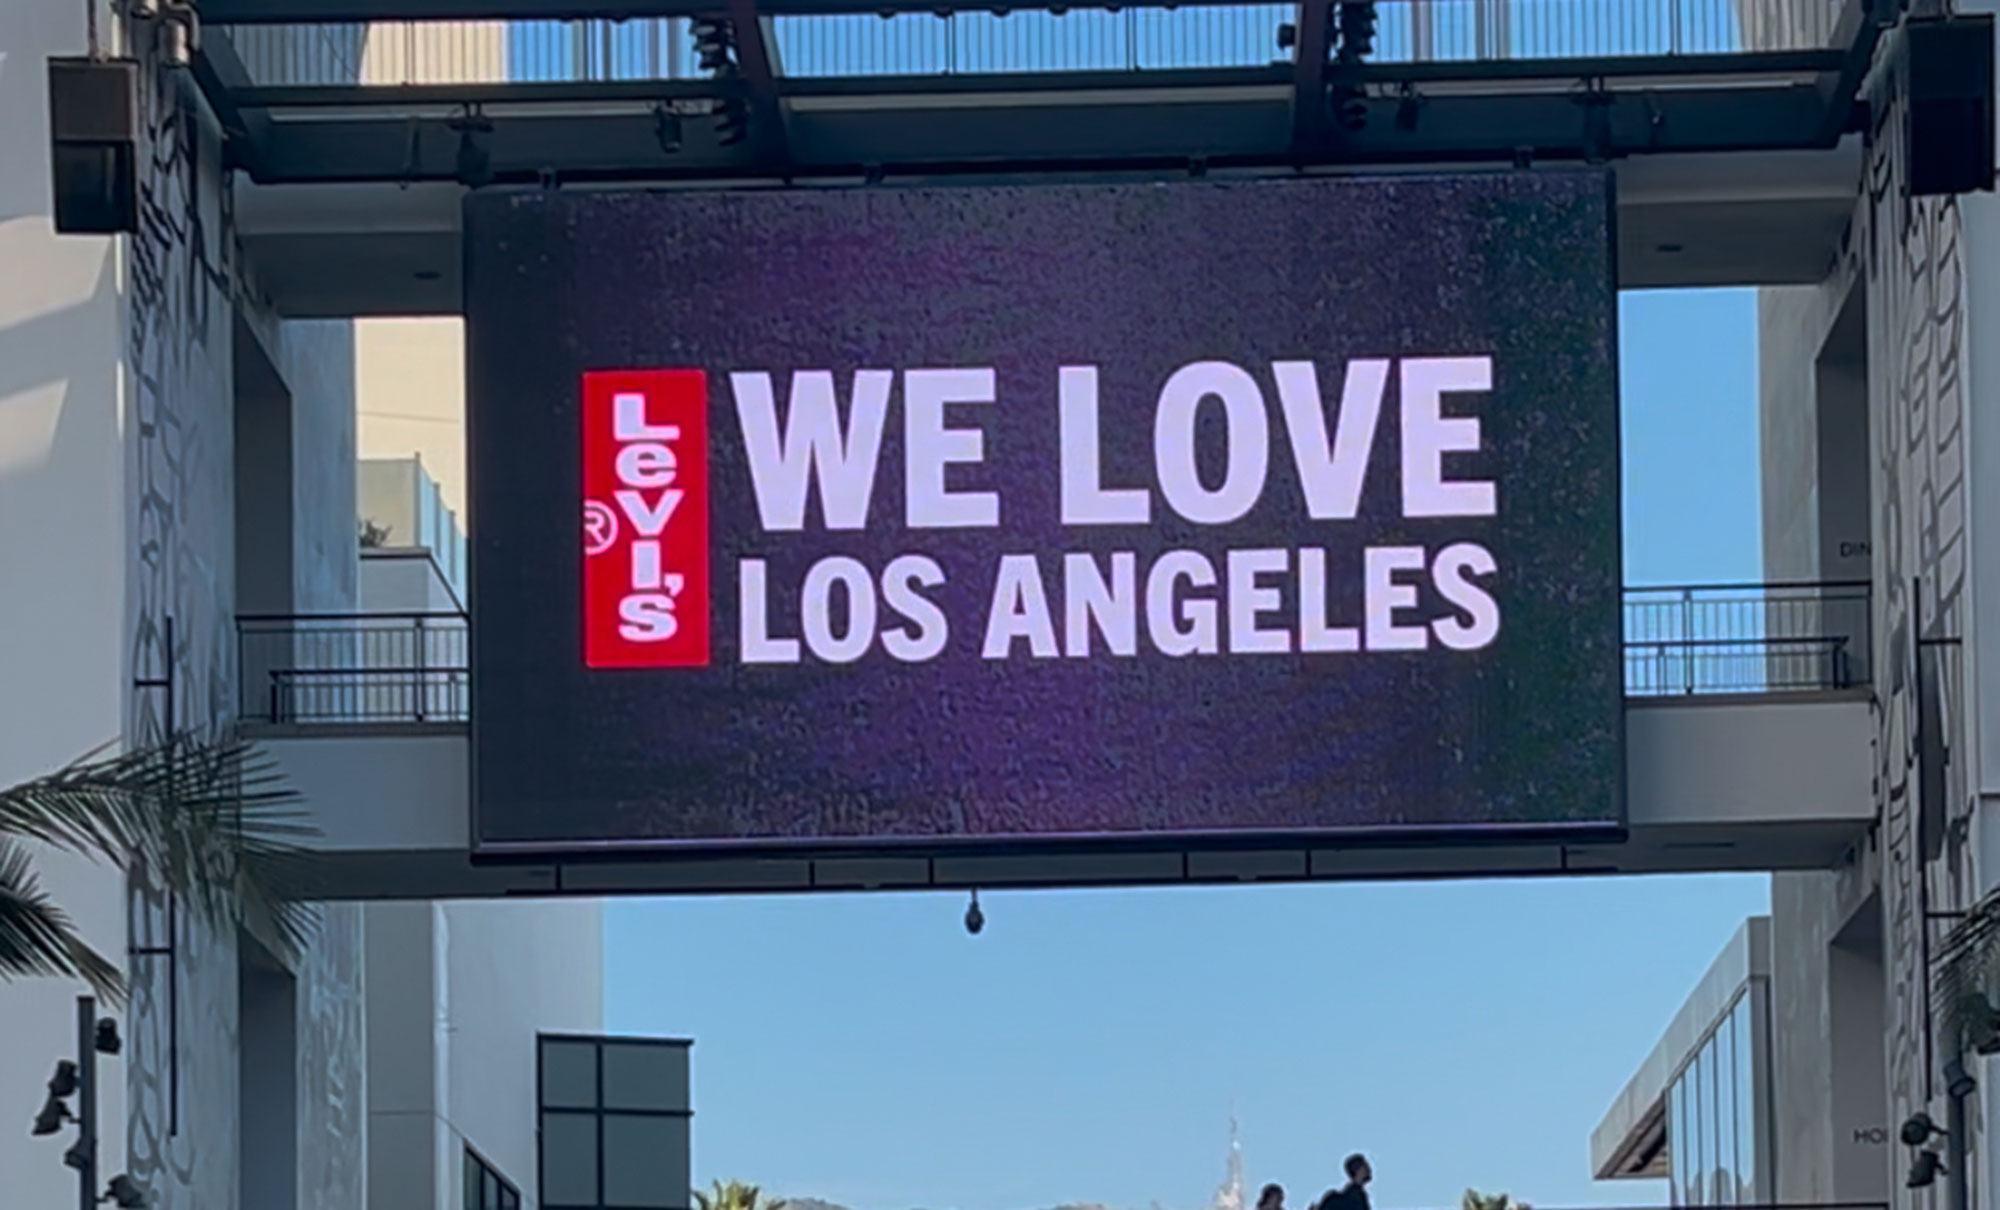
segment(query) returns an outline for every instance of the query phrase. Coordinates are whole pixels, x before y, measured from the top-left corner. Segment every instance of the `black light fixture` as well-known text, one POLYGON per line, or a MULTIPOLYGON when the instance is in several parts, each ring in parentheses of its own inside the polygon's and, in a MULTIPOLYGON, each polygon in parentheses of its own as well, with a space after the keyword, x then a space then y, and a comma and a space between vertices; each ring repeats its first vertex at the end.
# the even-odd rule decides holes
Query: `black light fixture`
POLYGON ((456 131, 459 136, 455 159, 454 178, 469 189, 478 189, 492 182, 491 153, 486 141, 493 128, 492 124, 475 105, 463 114, 447 123, 449 129, 456 131))
POLYGON ((52 1094, 35 1118, 31 1133, 34 1137, 43 1137, 57 1133, 71 1118, 70 1108, 60 1099, 52 1094))
POLYGON ((1411 85, 1404 85, 1400 92, 1394 123, 1397 130, 1407 133, 1415 132, 1419 124, 1423 102, 1421 95, 1411 85))
POLYGON ((733 28, 727 21, 709 17, 693 18, 690 23, 690 33, 700 70, 711 75, 717 74, 732 60, 734 37, 733 28))
POLYGON ((1929 1142, 1933 1137, 1942 1136, 1945 1132, 1937 1126, 1928 1113, 1920 1111, 1907 1118, 1899 1130, 1899 1138, 1908 1147, 1919 1147, 1929 1142))
POLYGON ((98 1053, 108 1055, 117 1055, 121 1052, 122 1044, 116 1021, 112 1018, 107 1017, 98 1019, 95 1027, 94 1048, 98 1053))
POLYGON ((985 924, 985 916, 979 902, 977 889, 971 891, 971 900, 964 917, 964 926, 969 935, 977 935, 982 932, 985 924))
POLYGON ((1373 53, 1377 22, 1377 5, 1375 0, 1340 0, 1337 12, 1337 23, 1340 40, 1339 56, 1344 62, 1353 63, 1359 62, 1373 53))
POLYGON ((1926 1188, 1934 1184, 1938 1177, 1948 1172, 1938 1152, 1932 1149, 1926 1149, 1917 1153, 1912 1161, 1906 1181, 1906 1187, 1912 1189, 1926 1188))
POLYGON ((79 1069, 75 1062, 66 1059, 59 1061, 54 1072, 47 1085, 50 1095, 55 1098, 66 1098, 76 1093, 79 1086, 79 1069))
POLYGON ((101 1200, 111 1202, 120 1210, 143 1210, 149 1203, 147 1191, 127 1174, 121 1173, 111 1179, 101 1200))
POLYGON ((1330 100, 1334 117, 1341 129, 1349 133, 1357 133, 1366 127, 1368 119, 1368 107, 1366 93, 1359 86, 1343 83, 1332 88, 1330 100))
POLYGON ((654 109, 654 132, 656 140, 662 152, 670 155, 680 151, 683 140, 683 128, 680 116, 669 105, 661 104, 654 109))

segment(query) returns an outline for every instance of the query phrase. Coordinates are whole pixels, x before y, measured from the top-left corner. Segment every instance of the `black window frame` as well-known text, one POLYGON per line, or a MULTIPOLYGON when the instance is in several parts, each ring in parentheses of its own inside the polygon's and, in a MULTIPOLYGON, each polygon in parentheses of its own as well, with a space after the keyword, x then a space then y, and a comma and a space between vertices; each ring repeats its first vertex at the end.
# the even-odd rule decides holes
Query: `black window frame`
POLYGON ((467 1210, 519 1210, 521 1204, 519 1189, 494 1165, 469 1144, 465 1144, 464 1150, 461 1203, 467 1210))
MULTIPOLYGON (((605 1073, 606 1051, 615 1048, 641 1047, 677 1050, 685 1054, 693 1048, 691 1039, 562 1033, 539 1033, 536 1039, 536 1118, 538 1203, 546 1210, 620 1210, 608 1200, 605 1187, 605 1123, 611 1119, 647 1118, 692 1121, 693 1108, 631 1108, 607 1104, 605 1073), (547 1196, 545 1123, 551 1116, 585 1118, 593 1122, 596 1165, 595 1200, 588 1203, 552 1203, 547 1196), (545 1061, 549 1044, 590 1046, 595 1067, 593 1106, 549 1104, 545 1079, 545 1061)), ((687 1206, 693 1205, 690 1193, 687 1206)))

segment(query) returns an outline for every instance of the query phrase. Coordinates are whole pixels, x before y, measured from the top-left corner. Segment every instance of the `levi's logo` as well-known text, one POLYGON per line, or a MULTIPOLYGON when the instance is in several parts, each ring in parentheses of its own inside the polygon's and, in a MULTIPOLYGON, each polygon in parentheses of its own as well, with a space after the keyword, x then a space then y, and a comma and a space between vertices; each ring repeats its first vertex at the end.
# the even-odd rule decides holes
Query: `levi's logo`
POLYGON ((587 372, 582 381, 582 456, 584 575, 584 661, 589 668, 701 667, 710 664, 710 626, 707 378, 699 369, 587 372))

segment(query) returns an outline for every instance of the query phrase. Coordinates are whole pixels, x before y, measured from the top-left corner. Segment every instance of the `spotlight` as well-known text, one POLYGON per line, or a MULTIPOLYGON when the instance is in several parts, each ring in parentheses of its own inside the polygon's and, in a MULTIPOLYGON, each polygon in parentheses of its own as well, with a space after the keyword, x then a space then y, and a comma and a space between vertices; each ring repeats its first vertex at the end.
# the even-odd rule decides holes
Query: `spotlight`
POLYGON ((75 1062, 68 1060, 60 1060, 47 1086, 52 1098, 66 1098, 75 1094, 79 1086, 79 1070, 75 1062))
POLYGON ((1406 86, 1400 94, 1394 121, 1397 130, 1407 133, 1414 132, 1418 127, 1423 102, 1421 96, 1412 88, 1406 86))
POLYGON ((107 1017, 98 1020, 95 1027, 94 1048, 98 1053, 115 1056, 121 1052, 122 1044, 116 1021, 107 1017))
POLYGON ((1926 1188, 1934 1184, 1939 1176, 1947 1173, 1947 1169, 1936 1151, 1927 1149, 1918 1153, 1912 1161, 1906 1182, 1906 1187, 1912 1189, 1926 1188))
POLYGON ((1353 85, 1338 85, 1332 91, 1331 102, 1335 118, 1341 128, 1350 133, 1357 133, 1366 127, 1368 120, 1368 109, 1366 96, 1362 89, 1353 85))
POLYGON ((1350 63, 1360 62, 1372 53, 1377 23, 1377 6, 1374 0, 1341 0, 1337 13, 1337 22, 1340 38, 1340 59, 1350 63))
POLYGON ((748 107, 741 98, 732 96, 713 101, 711 110, 718 145, 727 147, 742 144, 747 136, 749 118, 748 107))
POLYGON ((1914 1114, 1903 1123, 1899 1131, 1900 1140, 1907 1146, 1920 1147, 1936 1136, 1941 1136, 1946 1133, 1937 1126, 1928 1113, 1920 1111, 1914 1114))
POLYGON ((492 134, 492 123, 475 107, 471 107, 461 116, 448 122, 446 127, 457 132, 459 137, 455 160, 454 178, 469 189, 480 188, 492 182, 491 154, 485 136, 492 134))
POLYGON ((976 936, 982 932, 985 924, 985 917, 979 903, 977 892, 975 889, 971 894, 971 900, 964 917, 964 926, 968 934, 976 936))
POLYGON ((455 161, 455 178, 468 188, 477 189, 491 182, 490 152, 478 141, 471 129, 461 129, 455 161))
POLYGON ((654 110, 654 131, 656 140, 662 152, 670 155, 679 151, 683 141, 683 131, 682 122, 678 114, 664 103, 654 110))
POLYGON ((1946 1065, 1944 1072, 1947 1083, 1947 1095, 1956 1101, 1961 1101, 1969 1097, 1976 1091, 1978 1084, 1960 1062, 1955 1059, 1946 1065))
POLYGON ((85 1171, 91 1162, 91 1149, 86 1146, 84 1140, 79 1139, 66 1150, 63 1159, 65 1165, 80 1172, 85 1171))
POLYGON ((734 42, 733 28, 728 22, 711 18, 696 18, 691 20, 691 34, 698 65, 703 72, 714 75, 731 62, 734 42))
POLYGON ((31 1133, 37 1137, 43 1137, 57 1133, 67 1121, 73 1120, 68 1107, 61 1099, 51 1095, 35 1118, 31 1133))
POLYGON ((141 1210, 148 1205, 149 1198, 146 1189, 126 1174, 119 1174, 110 1180, 105 1195, 98 1200, 111 1202, 121 1210, 141 1210))

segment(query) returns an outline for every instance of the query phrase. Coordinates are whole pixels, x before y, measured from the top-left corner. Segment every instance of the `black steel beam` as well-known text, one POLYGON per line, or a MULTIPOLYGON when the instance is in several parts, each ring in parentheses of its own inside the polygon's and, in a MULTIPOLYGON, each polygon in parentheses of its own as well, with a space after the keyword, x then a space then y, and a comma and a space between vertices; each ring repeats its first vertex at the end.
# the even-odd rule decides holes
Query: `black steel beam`
MULTIPOLYGON (((726 15, 730 0, 202 0, 201 11, 205 24, 269 24, 395 21, 479 21, 533 19, 566 20, 599 19, 613 20, 726 15)), ((986 0, 976 3, 966 0, 762 0, 760 7, 765 16, 809 16, 1012 11, 1044 11, 1051 6, 1073 9, 1173 8, 1184 0, 1088 0, 1065 4, 1058 0, 986 0)), ((1206 5, 1252 5, 1269 0, 1201 0, 1206 5)))
POLYGON ((1895 21, 1900 0, 1846 0, 1836 25, 1833 43, 1840 57, 1839 66, 1822 77, 1822 95, 1827 107, 1822 132, 1823 139, 1835 140, 1852 126, 1860 87, 1870 68, 1885 28, 1895 21))
POLYGON ((1324 141, 1327 128, 1327 69, 1330 50, 1329 19, 1332 0, 1304 0, 1298 6, 1295 24, 1291 137, 1294 154, 1306 158, 1324 141))
MULTIPOLYGON (((1809 77, 1840 70, 1842 52, 1829 50, 1713 55, 1367 64, 1347 69, 1350 77, 1377 89, 1406 84, 1505 84, 1635 80, 1688 81, 1711 77, 1809 77)), ((821 77, 775 77, 781 97, 1001 96, 1130 91, 1167 92, 1285 86, 1295 83, 1292 65, 1280 63, 1258 67, 821 77)), ((715 98, 741 86, 704 78, 696 79, 396 85, 235 86, 230 101, 240 109, 338 108, 400 110, 430 106, 608 104, 715 98)), ((221 42, 210 37, 205 48, 221 42)))
POLYGON ((766 38, 758 0, 727 0, 727 15, 733 27, 737 65, 747 89, 750 112, 749 139, 758 163, 781 170, 789 158, 786 110, 779 97, 778 73, 774 52, 766 38))
POLYGON ((266 113, 242 103, 239 95, 249 87, 250 75, 227 38, 212 39, 194 59, 191 66, 196 85, 215 113, 224 133, 224 160, 229 167, 258 172, 260 157, 270 142, 272 122, 266 113))
MULTIPOLYGON (((296 110, 335 108, 403 113, 434 108, 509 106, 523 109, 546 106, 638 105, 662 102, 689 102, 716 99, 743 92, 743 84, 708 78, 571 82, 369 85, 310 85, 246 86, 230 90, 229 101, 241 111, 296 110)), ((204 54, 220 40, 210 39, 204 46, 204 54)))
MULTIPOLYGON (((524 115, 492 112, 491 160, 497 181, 529 181, 549 172, 570 181, 723 180, 860 176, 872 168, 896 175, 1173 169, 1199 159, 1217 167, 1301 164, 1292 146, 1290 93, 1282 87, 1177 99, 1156 94, 1024 98, 1022 104, 931 106, 914 96, 897 105, 801 110, 790 115, 790 160, 780 173, 760 163, 754 147, 720 148, 701 124, 690 124, 687 144, 673 154, 662 150, 644 108, 625 113, 524 115)), ((1414 131, 1395 128, 1393 98, 1375 100, 1367 127, 1303 163, 1333 165, 1505 163, 1523 149, 1542 161, 1583 158, 1588 136, 1586 108, 1571 94, 1431 96, 1414 131)), ((1824 108, 1814 86, 1779 88, 1682 88, 1610 94, 1604 108, 1609 154, 1736 152, 1819 147, 1824 108)), ((319 115, 312 122, 277 122, 257 179, 271 183, 443 180, 453 177, 456 136, 441 113, 426 117, 319 115)))

